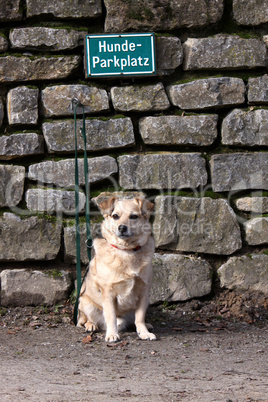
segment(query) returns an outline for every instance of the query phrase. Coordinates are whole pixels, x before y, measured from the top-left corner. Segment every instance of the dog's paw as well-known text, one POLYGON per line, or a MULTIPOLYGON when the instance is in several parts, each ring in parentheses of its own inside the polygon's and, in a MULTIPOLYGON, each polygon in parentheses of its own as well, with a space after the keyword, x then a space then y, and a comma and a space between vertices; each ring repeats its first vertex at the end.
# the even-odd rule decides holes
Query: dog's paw
POLYGON ((94 332, 98 330, 98 327, 91 322, 89 321, 87 321, 84 326, 85 326, 86 333, 87 332, 94 332))
POLYGON ((138 333, 138 336, 141 338, 139 339, 146 340, 156 340, 156 336, 152 333, 148 332, 144 332, 142 333, 138 333))
POLYGON ((120 339, 120 337, 118 333, 114 333, 116 334, 106 334, 105 340, 110 343, 119 341, 120 339))

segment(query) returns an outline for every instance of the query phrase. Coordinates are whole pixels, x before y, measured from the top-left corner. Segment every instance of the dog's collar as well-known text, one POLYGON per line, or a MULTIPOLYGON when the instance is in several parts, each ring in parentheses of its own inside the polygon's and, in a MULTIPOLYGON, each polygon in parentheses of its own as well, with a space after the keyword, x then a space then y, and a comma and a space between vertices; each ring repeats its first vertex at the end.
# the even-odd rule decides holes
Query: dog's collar
POLYGON ((132 249, 121 248, 116 246, 117 245, 110 244, 111 246, 117 249, 127 251, 137 251, 141 249, 141 246, 139 245, 132 249))

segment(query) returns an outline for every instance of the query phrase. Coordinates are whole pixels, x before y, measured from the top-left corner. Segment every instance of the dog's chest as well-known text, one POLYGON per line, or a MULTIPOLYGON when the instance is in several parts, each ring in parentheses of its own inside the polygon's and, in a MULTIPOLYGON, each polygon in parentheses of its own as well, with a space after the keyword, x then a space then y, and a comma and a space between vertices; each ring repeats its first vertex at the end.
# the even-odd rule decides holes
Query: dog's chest
POLYGON ((140 297, 142 291, 144 291, 145 285, 144 281, 138 276, 134 276, 124 280, 120 282, 113 285, 113 290, 116 295, 117 307, 119 313, 122 313, 126 311, 134 309, 137 307, 137 303, 140 297))

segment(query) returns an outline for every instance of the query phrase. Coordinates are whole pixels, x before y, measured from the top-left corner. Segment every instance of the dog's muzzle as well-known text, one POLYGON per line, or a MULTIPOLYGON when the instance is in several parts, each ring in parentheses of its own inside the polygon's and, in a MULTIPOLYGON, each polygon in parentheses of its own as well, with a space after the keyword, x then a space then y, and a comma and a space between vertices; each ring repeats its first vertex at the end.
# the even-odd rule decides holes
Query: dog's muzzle
POLYGON ((117 236, 120 237, 130 237, 132 235, 129 231, 128 226, 124 225, 119 225, 117 229, 117 236))

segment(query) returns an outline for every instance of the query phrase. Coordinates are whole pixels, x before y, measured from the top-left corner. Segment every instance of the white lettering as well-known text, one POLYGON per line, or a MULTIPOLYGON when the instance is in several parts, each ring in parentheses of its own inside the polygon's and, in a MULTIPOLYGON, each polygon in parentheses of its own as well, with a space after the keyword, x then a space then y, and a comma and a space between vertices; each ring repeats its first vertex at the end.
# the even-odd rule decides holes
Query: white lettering
POLYGON ((149 58, 144 58, 144 66, 149 66, 149 58))
POLYGON ((138 57, 138 59, 137 59, 139 62, 139 66, 143 66, 142 61, 143 60, 142 57, 138 57))
POLYGON ((136 65, 137 67, 137 59, 136 58, 132 58, 131 61, 131 66, 135 67, 136 65))
POLYGON ((99 57, 95 56, 93 58, 93 68, 95 68, 98 63, 99 65, 100 60, 99 57))
POLYGON ((116 43, 114 47, 114 51, 117 52, 117 51, 120 52, 121 48, 119 43, 116 43))
POLYGON ((126 40, 125 43, 122 44, 122 51, 126 52, 127 50, 128 52, 128 40, 126 40))
POLYGON ((106 52, 106 40, 105 42, 104 40, 102 45, 101 41, 99 41, 99 52, 101 53, 103 49, 103 52, 106 52))
POLYGON ((107 44, 107 51, 109 52, 113 52, 113 44, 107 44))
POLYGON ((104 59, 102 59, 101 62, 101 66, 102 68, 106 68, 107 66, 106 60, 104 59))
POLYGON ((109 68, 110 66, 110 64, 113 63, 113 59, 109 59, 107 60, 108 66, 109 68))
POLYGON ((119 61, 121 60, 115 57, 117 56, 114 56, 114 67, 120 67, 119 61))
POLYGON ((121 59, 121 70, 125 69, 123 68, 127 66, 127 59, 121 59))
POLYGON ((135 43, 130 43, 129 46, 129 50, 131 51, 135 51, 136 46, 135 43))

